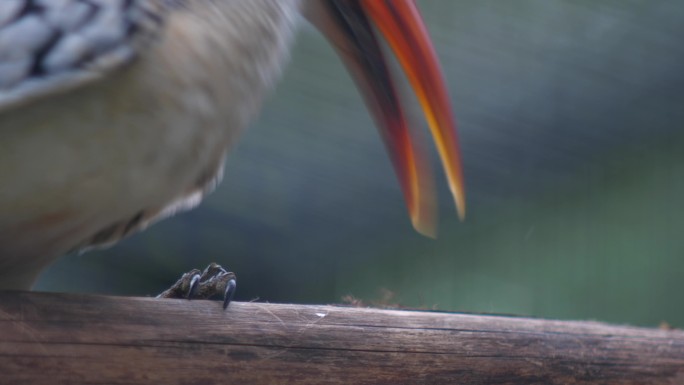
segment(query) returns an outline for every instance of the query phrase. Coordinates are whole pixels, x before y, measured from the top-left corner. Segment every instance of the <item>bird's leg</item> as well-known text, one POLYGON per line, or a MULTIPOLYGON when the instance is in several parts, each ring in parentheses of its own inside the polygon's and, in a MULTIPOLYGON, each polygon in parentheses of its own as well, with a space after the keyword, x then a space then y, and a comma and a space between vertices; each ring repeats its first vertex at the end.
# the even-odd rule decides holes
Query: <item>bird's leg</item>
POLYGON ((207 266, 203 272, 197 269, 194 269, 182 275, 178 281, 168 289, 157 296, 157 298, 176 298, 199 299, 208 299, 220 293, 223 297, 223 306, 224 310, 228 306, 234 295, 236 288, 236 276, 233 272, 229 272, 219 265, 214 262, 207 266))

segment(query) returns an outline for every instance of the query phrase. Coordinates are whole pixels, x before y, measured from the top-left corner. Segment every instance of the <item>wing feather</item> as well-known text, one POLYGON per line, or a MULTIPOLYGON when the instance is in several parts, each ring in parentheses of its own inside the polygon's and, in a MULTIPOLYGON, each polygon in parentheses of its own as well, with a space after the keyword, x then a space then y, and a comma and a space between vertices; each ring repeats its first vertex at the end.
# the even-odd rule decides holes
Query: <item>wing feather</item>
POLYGON ((40 97, 70 90, 101 78, 131 62, 144 51, 144 47, 158 35, 165 21, 168 0, 0 0, 0 112, 29 103, 40 97))

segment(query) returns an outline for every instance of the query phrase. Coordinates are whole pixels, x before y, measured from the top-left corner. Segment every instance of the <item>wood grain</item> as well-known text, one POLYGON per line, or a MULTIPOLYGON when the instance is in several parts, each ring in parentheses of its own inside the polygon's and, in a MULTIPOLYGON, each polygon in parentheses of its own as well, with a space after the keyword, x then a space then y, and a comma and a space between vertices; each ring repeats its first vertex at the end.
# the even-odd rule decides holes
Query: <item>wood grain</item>
POLYGON ((234 303, 224 312, 219 302, 24 292, 0 292, 0 384, 433 384, 684 384, 684 332, 610 325, 596 322, 572 322, 500 316, 323 306, 252 303, 234 303))

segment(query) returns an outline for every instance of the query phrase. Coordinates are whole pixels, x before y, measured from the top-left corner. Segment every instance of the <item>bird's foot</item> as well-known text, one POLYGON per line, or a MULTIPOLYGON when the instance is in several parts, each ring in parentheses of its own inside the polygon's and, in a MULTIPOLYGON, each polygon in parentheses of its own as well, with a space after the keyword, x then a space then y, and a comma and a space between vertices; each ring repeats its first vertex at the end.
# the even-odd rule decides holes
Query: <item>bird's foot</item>
POLYGON ((182 275, 178 281, 168 289, 157 296, 157 298, 176 298, 199 299, 207 299, 220 294, 223 296, 223 306, 224 310, 228 306, 234 295, 236 288, 236 276, 233 272, 229 272, 219 265, 215 263, 210 263, 203 272, 197 269, 193 269, 182 275))

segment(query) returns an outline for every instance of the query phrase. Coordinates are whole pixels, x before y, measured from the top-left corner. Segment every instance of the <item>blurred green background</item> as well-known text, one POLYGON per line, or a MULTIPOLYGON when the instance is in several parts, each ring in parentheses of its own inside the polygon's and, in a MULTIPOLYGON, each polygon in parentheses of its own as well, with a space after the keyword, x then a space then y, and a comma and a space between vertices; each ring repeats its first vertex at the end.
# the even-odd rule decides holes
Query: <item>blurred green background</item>
MULTIPOLYGON (((549 0, 483 1, 423 0, 419 2, 443 65, 458 120, 467 181, 469 213, 466 222, 459 223, 442 175, 437 173, 441 207, 440 235, 435 241, 413 232, 389 160, 358 93, 332 49, 311 27, 303 27, 283 80, 255 123, 229 157, 223 183, 198 209, 169 219, 107 250, 65 257, 44 273, 36 289, 56 291, 81 291, 128 295, 154 295, 169 285, 184 271, 216 261, 238 272, 237 300, 310 303, 336 303, 346 294, 368 301, 393 293, 390 303, 458 311, 508 313, 565 319, 588 319, 653 326, 663 321, 684 328, 684 204, 684 3, 678 0, 549 0)), ((434 149, 430 148, 435 168, 439 167, 434 149)))

